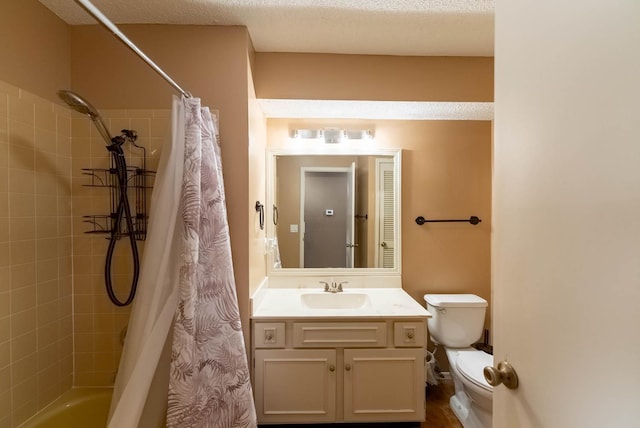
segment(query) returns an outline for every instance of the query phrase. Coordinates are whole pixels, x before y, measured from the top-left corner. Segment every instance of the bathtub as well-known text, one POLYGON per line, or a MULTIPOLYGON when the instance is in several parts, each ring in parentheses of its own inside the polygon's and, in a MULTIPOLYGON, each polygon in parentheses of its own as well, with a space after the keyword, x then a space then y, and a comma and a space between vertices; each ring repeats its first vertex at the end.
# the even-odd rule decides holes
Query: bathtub
POLYGON ((110 403, 113 390, 112 388, 75 388, 66 392, 36 415, 22 424, 19 428, 82 428, 86 427, 97 428, 106 427, 110 403))

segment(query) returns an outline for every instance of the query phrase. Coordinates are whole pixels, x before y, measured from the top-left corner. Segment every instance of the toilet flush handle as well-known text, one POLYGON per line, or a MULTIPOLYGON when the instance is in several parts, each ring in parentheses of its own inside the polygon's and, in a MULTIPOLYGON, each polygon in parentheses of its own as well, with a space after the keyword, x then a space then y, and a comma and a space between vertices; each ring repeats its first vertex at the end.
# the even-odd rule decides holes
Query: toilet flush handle
POLYGON ((516 389, 518 386, 518 377, 511 364, 506 361, 502 361, 498 363, 497 367, 488 366, 483 369, 483 373, 485 378, 490 385, 495 387, 503 383, 508 389, 516 389))

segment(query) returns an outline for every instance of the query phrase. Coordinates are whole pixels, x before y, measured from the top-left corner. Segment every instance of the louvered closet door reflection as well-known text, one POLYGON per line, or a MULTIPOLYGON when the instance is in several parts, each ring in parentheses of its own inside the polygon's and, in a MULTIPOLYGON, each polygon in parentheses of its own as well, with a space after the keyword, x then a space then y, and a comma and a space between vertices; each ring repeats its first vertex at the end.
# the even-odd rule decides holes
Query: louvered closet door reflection
POLYGON ((376 266, 383 268, 394 268, 395 248, 394 226, 395 222, 394 213, 394 177, 393 162, 377 160, 377 173, 378 181, 377 185, 378 205, 378 232, 379 240, 377 261, 376 266))

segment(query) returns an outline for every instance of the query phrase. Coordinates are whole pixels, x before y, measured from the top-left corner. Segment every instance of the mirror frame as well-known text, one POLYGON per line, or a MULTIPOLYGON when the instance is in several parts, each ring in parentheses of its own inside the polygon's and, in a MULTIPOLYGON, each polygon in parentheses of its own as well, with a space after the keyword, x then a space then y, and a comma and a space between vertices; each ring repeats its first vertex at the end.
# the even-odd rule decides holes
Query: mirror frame
POLYGON ((392 149, 365 147, 360 148, 344 145, 320 145, 316 144, 312 146, 302 144, 297 148, 267 149, 266 182, 266 214, 266 259, 267 267, 266 272, 268 277, 317 276, 397 276, 401 275, 402 248, 401 221, 402 187, 401 183, 402 173, 401 167, 402 163, 402 149, 392 149), (395 247, 394 258, 394 268, 274 268, 274 261, 273 252, 269 250, 268 241, 275 236, 275 227, 273 223, 273 210, 275 190, 275 179, 277 156, 296 156, 294 155, 351 156, 389 156, 393 158, 394 172, 395 217, 397 220, 394 224, 395 247))

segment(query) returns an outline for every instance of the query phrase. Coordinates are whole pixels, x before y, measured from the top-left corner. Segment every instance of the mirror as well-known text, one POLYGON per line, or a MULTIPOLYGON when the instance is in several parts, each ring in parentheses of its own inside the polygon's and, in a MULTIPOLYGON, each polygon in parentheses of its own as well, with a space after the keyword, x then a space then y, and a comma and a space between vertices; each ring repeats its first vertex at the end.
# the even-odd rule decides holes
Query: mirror
POLYGON ((362 151, 348 151, 343 149, 336 153, 338 147, 328 147, 310 152, 280 150, 270 152, 268 158, 267 235, 270 246, 268 265, 270 274, 299 272, 309 273, 315 271, 326 274, 327 270, 342 272, 362 273, 372 271, 379 272, 398 273, 400 265, 400 150, 385 149, 362 151))

